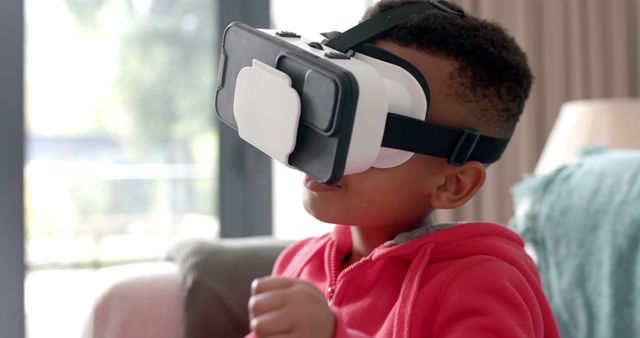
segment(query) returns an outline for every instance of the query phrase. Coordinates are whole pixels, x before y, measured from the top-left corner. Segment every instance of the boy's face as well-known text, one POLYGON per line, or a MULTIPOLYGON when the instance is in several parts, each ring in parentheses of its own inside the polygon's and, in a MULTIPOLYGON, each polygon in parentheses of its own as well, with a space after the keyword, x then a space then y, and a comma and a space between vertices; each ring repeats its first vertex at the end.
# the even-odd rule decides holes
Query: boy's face
MULTIPOLYGON (((330 223, 364 226, 388 226, 400 230, 406 230, 415 226, 432 210, 431 195, 444 181, 444 176, 450 168, 446 159, 417 154, 400 166, 387 169, 371 168, 362 173, 344 176, 336 185, 324 186, 305 176, 303 204, 306 210, 319 220, 330 223)), ((406 59, 419 69, 428 81, 431 95, 427 120, 432 123, 460 127, 467 124, 464 118, 464 108, 450 96, 450 75, 455 66, 454 62, 386 41, 378 41, 376 45, 406 59)))

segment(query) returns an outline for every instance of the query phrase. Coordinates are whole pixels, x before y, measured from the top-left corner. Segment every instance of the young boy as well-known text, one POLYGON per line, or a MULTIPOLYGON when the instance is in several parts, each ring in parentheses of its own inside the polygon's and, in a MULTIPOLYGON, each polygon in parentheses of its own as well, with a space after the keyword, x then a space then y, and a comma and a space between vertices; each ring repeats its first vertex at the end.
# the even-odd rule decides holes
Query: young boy
MULTIPOLYGON (((434 210, 460 207, 478 192, 485 179, 485 164, 471 161, 461 166, 450 165, 446 159, 417 154, 404 164, 388 169, 371 168, 363 173, 345 176, 335 185, 323 185, 305 176, 304 206, 306 210, 319 220, 338 224, 333 233, 295 243, 282 253, 273 269, 273 276, 255 280, 249 305, 252 335, 260 338, 425 337, 558 337, 556 325, 541 288, 535 266, 524 251, 522 239, 502 225, 476 222, 446 225, 432 225, 427 221, 434 210)), ((512 39, 499 26, 476 18, 431 12, 420 15, 379 38, 374 44, 405 59, 420 70, 429 83, 431 99, 427 120, 432 123, 460 128, 473 128, 488 136, 507 138, 511 136, 529 93, 532 79, 525 55, 512 39)), ((381 0, 365 14, 365 18, 408 1, 391 1, 381 0)))

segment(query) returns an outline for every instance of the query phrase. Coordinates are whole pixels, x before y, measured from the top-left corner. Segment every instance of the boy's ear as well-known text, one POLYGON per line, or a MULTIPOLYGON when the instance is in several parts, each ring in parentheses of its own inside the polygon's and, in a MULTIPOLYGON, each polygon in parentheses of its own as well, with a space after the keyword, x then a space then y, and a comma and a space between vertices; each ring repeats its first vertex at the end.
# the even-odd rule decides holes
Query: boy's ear
POLYGON ((485 180, 486 174, 485 165, 475 161, 470 161, 460 166, 450 166, 448 171, 440 185, 436 187, 435 191, 431 196, 431 202, 433 207, 439 209, 453 209, 463 205, 477 193, 482 186, 485 180))

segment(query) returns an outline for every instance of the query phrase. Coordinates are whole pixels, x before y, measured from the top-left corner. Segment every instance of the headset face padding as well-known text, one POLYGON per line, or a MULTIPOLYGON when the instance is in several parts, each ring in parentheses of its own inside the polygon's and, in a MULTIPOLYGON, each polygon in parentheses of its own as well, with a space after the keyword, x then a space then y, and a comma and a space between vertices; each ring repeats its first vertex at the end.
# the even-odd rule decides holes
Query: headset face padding
POLYGON ((419 70, 411 63, 405 59, 375 45, 370 43, 365 43, 355 48, 355 51, 373 58, 393 64, 402 68, 414 77, 423 90, 427 102, 430 102, 430 91, 427 80, 419 70))
MULTIPOLYGON (((383 77, 386 89, 384 93, 378 93, 386 96, 388 101, 387 111, 396 114, 422 121, 426 119, 428 107, 428 85, 421 73, 411 64, 393 54, 372 45, 367 45, 360 49, 353 57, 373 66, 383 77)), ((412 157, 414 153, 409 151, 382 147, 382 139, 379 152, 376 160, 371 166, 378 168, 388 168, 398 166, 412 157)), ((354 124, 354 128, 359 127, 354 124)))

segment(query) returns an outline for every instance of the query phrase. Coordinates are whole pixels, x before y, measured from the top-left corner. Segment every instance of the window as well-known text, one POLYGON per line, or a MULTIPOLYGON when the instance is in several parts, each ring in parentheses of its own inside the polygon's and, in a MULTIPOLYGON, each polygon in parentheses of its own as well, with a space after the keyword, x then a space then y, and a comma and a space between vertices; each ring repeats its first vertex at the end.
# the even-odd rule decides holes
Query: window
POLYGON ((28 234, 27 259, 31 266, 54 264, 84 264, 99 265, 117 261, 156 258, 170 238, 194 235, 212 236, 216 225, 215 189, 217 161, 216 132, 213 119, 212 90, 215 79, 212 16, 213 12, 210 1, 93 0, 60 0, 43 2, 26 1, 27 51, 26 70, 27 92, 28 156, 26 166, 27 218, 28 234))
POLYGON ((79 336, 78 325, 90 301, 91 269, 107 265, 161 258, 173 243, 187 237, 216 237, 219 230, 217 210, 218 138, 213 103, 217 49, 214 45, 217 28, 214 16, 216 1, 206 0, 61 0, 43 1, 26 0, 25 5, 26 31, 25 81, 27 153, 25 166, 26 258, 29 271, 26 280, 26 307, 29 337, 79 336), (77 314, 56 310, 62 302, 77 309, 77 314), (53 286, 59 292, 49 292, 53 286), (64 326, 71 321, 76 326, 64 326))

